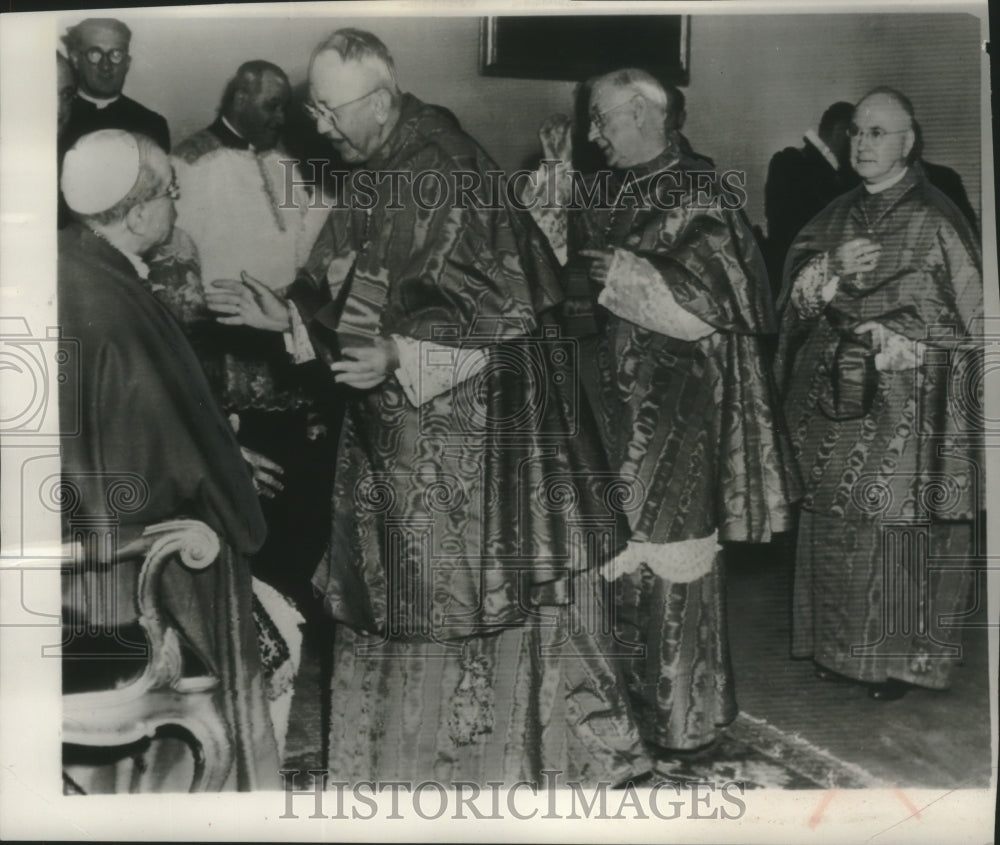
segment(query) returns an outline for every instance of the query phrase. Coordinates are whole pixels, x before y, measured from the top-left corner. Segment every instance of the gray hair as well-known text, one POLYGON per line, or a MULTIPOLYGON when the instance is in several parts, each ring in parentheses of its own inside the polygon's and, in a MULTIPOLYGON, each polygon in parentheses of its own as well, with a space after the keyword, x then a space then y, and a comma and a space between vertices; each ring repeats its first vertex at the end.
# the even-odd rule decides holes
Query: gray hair
POLYGON ((375 68, 383 79, 384 85, 395 98, 399 93, 394 60, 386 45, 375 35, 367 31, 354 28, 343 28, 333 32, 314 50, 310 64, 322 53, 331 51, 337 53, 343 61, 366 65, 375 68))
POLYGON ((599 77, 594 85, 610 85, 616 88, 629 90, 640 96, 666 113, 669 105, 667 93, 663 86, 657 79, 647 72, 637 68, 625 68, 599 77))
POLYGON ((127 44, 131 43, 132 32, 126 24, 119 20, 111 18, 89 18, 69 28, 63 37, 63 41, 68 51, 77 51, 82 45, 83 31, 87 28, 93 26, 114 30, 124 37, 127 44))

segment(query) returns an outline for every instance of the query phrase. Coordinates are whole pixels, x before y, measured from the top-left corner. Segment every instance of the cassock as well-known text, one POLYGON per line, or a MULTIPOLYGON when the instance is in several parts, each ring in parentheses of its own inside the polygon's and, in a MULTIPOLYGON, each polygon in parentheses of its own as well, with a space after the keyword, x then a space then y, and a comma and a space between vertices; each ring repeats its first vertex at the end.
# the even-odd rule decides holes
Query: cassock
POLYGON ((891 679, 943 689, 958 654, 958 633, 945 617, 964 609, 974 548, 974 521, 982 506, 977 414, 963 404, 963 373, 975 372, 980 351, 966 333, 983 308, 980 256, 972 231, 957 209, 912 166, 898 182, 874 194, 862 185, 836 200, 804 228, 789 253, 777 364, 787 422, 805 485, 799 533, 794 596, 793 653, 859 681, 877 683, 891 679), (874 271, 836 279, 829 271, 826 253, 855 238, 866 237, 883 246, 874 271))
POLYGON ((593 423, 574 396, 576 352, 542 314, 559 300, 551 252, 529 218, 506 208, 496 163, 444 111, 404 94, 400 119, 384 145, 366 165, 367 174, 405 173, 398 191, 389 180, 376 179, 376 201, 351 181, 316 244, 306 270, 290 293, 318 352, 330 361, 337 345, 370 344, 377 334, 395 337, 401 365, 380 386, 350 399, 336 467, 332 547, 313 578, 338 626, 334 646, 330 767, 333 780, 433 778, 440 782, 527 779, 538 783, 545 767, 582 782, 622 780, 650 768, 611 657, 598 582, 588 571, 623 544, 627 530, 616 503, 629 495, 606 469, 593 423), (462 202, 453 191, 471 173, 479 182, 462 202))
POLYGON ((637 479, 643 495, 628 515, 633 539, 609 570, 616 589, 615 624, 619 642, 645 646, 629 660, 629 686, 645 738, 656 745, 680 750, 709 743, 737 715, 728 650, 719 542, 730 541, 764 542, 790 527, 790 507, 798 492, 789 446, 782 433, 774 384, 762 361, 761 340, 776 329, 765 270, 752 233, 739 212, 723 208, 717 184, 704 192, 704 163, 687 158, 671 143, 654 161, 610 174, 606 203, 592 202, 570 215, 567 319, 589 350, 590 391, 612 466, 626 479, 637 479), (614 249, 606 286, 593 285, 578 249, 614 249))
POLYGON ((69 120, 60 138, 61 149, 68 150, 83 135, 103 129, 119 129, 148 136, 166 152, 170 152, 170 138, 168 124, 163 116, 123 94, 105 104, 98 104, 77 94, 71 104, 69 120))
MULTIPOLYGON (((248 472, 227 421, 218 410, 197 361, 179 326, 164 307, 142 287, 135 265, 105 240, 77 223, 60 232, 58 276, 59 316, 63 337, 77 345, 80 378, 59 386, 60 413, 63 420, 79 419, 79 432, 67 432, 62 439, 63 482, 79 491, 77 506, 66 515, 69 522, 100 516, 117 517, 119 542, 134 538, 149 524, 180 518, 200 519, 218 534, 223 548, 218 560, 204 570, 190 571, 177 562, 166 570, 161 583, 163 602, 196 656, 221 681, 223 710, 235 751, 231 787, 246 790, 278 787, 277 754, 262 681, 261 665, 251 607, 251 578, 246 558, 264 541, 264 524, 248 472), (117 495, 109 490, 121 481, 117 495)), ((134 582, 136 570, 124 561, 116 570, 116 579, 134 582)), ((110 620, 115 625, 129 620, 121 617, 110 620)))

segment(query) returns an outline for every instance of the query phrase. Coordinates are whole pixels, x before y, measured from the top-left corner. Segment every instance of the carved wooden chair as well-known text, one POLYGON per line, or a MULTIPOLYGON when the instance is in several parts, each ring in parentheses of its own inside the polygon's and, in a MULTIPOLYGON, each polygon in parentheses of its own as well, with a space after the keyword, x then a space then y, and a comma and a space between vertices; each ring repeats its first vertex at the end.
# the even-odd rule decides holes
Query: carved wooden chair
MULTIPOLYGON (((142 559, 137 588, 138 623, 145 635, 145 665, 138 677, 123 681, 113 688, 81 692, 63 691, 64 789, 68 792, 86 792, 66 769, 66 747, 109 750, 136 744, 150 744, 165 733, 182 738, 194 758, 194 772, 189 791, 215 791, 222 788, 232 765, 232 746, 219 703, 220 679, 208 674, 185 677, 181 638, 162 610, 158 594, 160 575, 174 558, 190 569, 203 569, 215 562, 220 550, 219 538, 207 525, 194 520, 177 520, 149 526, 140 538, 117 549, 115 561, 142 559)), ((134 765, 122 791, 142 792, 154 789, 142 764, 134 765)), ((95 553, 77 541, 64 550, 69 558, 80 564, 95 553)))

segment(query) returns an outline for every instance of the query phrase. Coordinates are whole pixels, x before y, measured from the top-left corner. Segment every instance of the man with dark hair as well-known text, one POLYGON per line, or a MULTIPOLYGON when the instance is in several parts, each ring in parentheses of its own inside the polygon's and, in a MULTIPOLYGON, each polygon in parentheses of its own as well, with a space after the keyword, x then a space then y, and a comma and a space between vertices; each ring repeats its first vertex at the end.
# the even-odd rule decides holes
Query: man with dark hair
POLYGON ((909 99, 885 87, 873 90, 857 104, 849 130, 851 161, 863 184, 835 199, 797 235, 788 255, 777 363, 787 423, 806 488, 799 525, 793 612, 793 655, 813 658, 819 678, 864 683, 873 699, 887 701, 901 697, 912 685, 945 690, 959 653, 960 627, 948 625, 964 607, 975 548, 975 524, 983 505, 975 418, 954 401, 955 379, 963 367, 982 368, 974 341, 966 341, 983 311, 981 256, 975 235, 956 207, 928 182, 915 160, 916 124, 909 99))
POLYGON ((64 39, 69 59, 77 75, 77 95, 72 103, 69 121, 62 138, 62 148, 67 149, 80 137, 94 131, 113 128, 146 135, 151 138, 166 152, 170 152, 170 138, 166 119, 121 93, 131 64, 130 45, 132 35, 129 27, 119 20, 90 18, 68 29, 64 39))
POLYGON ((790 246, 800 229, 821 211, 834 198, 858 183, 859 178, 850 167, 847 131, 854 109, 851 103, 841 101, 833 104, 821 116, 818 135, 812 128, 804 134, 804 145, 800 148, 789 147, 775 154, 770 163, 765 189, 765 213, 767 220, 766 258, 771 285, 775 295, 780 288, 784 261, 790 246))
POLYGON ((251 468, 268 524, 268 539, 253 561, 255 575, 305 605, 313 596, 308 581, 328 538, 331 450, 309 394, 308 371, 292 366, 280 336, 251 327, 218 325, 206 306, 205 295, 217 280, 239 280, 244 273, 281 292, 291 284, 328 212, 301 187, 303 179, 279 144, 291 92, 287 76, 280 67, 263 59, 244 62, 226 86, 215 121, 176 146, 174 162, 180 193, 174 237, 151 260, 151 289, 169 306, 186 330, 222 409, 228 414, 251 468))
POLYGON ((690 158, 703 163, 709 169, 714 169, 715 165, 713 159, 694 151, 688 139, 682 132, 686 119, 686 97, 680 88, 671 84, 662 85, 667 94, 667 101, 665 126, 668 133, 674 132, 680 152, 690 158))

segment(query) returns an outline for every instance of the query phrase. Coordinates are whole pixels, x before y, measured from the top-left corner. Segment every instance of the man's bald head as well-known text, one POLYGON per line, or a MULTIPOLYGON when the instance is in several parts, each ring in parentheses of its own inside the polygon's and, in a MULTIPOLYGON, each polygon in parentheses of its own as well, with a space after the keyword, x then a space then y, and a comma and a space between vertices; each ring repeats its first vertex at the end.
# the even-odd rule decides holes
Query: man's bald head
POLYGON ((917 127, 912 105, 907 97, 897 90, 886 87, 880 87, 872 90, 861 99, 855 108, 851 132, 851 164, 864 181, 870 185, 890 179, 902 172, 909 164, 917 136, 917 127))

